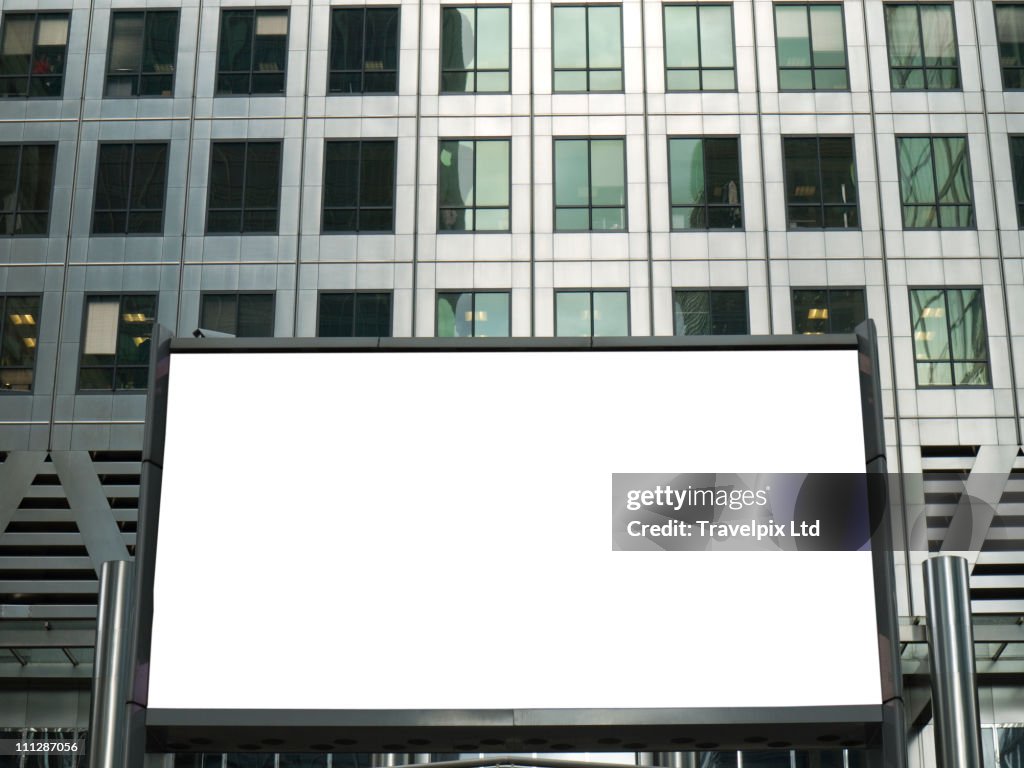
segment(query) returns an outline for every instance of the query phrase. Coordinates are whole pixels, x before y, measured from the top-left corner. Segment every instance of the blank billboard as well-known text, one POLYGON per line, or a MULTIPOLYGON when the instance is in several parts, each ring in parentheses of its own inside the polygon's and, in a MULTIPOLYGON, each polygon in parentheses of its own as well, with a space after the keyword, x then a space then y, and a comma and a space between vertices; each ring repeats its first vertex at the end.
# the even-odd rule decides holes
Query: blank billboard
POLYGON ((184 352, 172 354, 153 602, 149 708, 167 710, 439 710, 849 706, 882 703, 871 552, 867 547, 843 551, 773 550, 624 551, 613 546, 613 476, 629 473, 674 476, 696 473, 865 473, 865 460, 857 350, 808 348, 787 350, 627 351, 184 352))

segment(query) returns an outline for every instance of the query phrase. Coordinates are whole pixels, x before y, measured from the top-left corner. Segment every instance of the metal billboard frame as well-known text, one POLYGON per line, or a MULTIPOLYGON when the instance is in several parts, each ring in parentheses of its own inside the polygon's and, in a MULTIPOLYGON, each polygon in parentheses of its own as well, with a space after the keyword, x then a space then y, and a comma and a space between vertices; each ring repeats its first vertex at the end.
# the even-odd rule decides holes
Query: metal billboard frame
POLYGON ((128 677, 126 712, 126 766, 142 765, 143 752, 315 751, 408 753, 610 751, 674 751, 783 748, 866 748, 870 767, 902 768, 907 760, 894 575, 875 324, 868 320, 852 334, 805 336, 445 339, 395 338, 351 339, 295 338, 281 339, 175 338, 164 328, 156 329, 151 355, 149 395, 142 469, 133 612, 125 663, 128 677), (858 350, 864 432, 882 695, 881 706, 644 709, 361 710, 148 710, 148 683, 156 548, 171 360, 174 354, 233 353, 367 352, 394 353, 485 351, 567 351, 808 350, 858 350))

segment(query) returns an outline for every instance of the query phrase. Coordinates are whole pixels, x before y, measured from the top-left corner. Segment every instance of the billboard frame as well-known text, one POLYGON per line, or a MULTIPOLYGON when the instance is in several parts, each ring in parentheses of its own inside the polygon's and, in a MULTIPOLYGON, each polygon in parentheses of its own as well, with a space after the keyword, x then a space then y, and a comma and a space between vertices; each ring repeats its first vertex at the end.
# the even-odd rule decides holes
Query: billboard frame
POLYGON ((769 336, 451 339, 415 338, 329 339, 322 338, 214 339, 173 338, 162 326, 154 330, 140 496, 133 620, 127 654, 131 684, 127 704, 129 765, 140 765, 143 751, 320 751, 355 752, 674 751, 733 749, 867 747, 872 766, 904 766, 906 753, 891 531, 875 324, 868 320, 853 334, 813 336, 769 336), (856 350, 858 354, 865 452, 882 697, 881 705, 818 707, 644 709, 369 710, 148 710, 148 681, 156 549, 171 360, 174 354, 371 352, 400 353, 490 351, 570 352, 635 351, 856 350))

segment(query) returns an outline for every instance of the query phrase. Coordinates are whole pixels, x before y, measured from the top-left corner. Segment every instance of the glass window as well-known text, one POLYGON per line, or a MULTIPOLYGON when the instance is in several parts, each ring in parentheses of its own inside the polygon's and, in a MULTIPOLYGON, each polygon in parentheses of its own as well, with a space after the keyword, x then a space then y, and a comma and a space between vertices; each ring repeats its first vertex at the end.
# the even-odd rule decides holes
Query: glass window
POLYGON ((480 6, 476 7, 442 7, 442 22, 441 60, 442 64, 441 93, 507 93, 510 89, 510 8, 498 6, 480 6))
POLYGON ((329 91, 333 94, 356 93, 397 93, 400 8, 371 6, 364 8, 336 8, 331 11, 329 91))
POLYGON ((108 390, 143 389, 147 388, 150 343, 155 320, 157 299, 155 295, 102 295, 87 297, 86 301, 79 374, 79 389, 84 390, 108 390))
POLYGON ((665 5, 664 10, 664 48, 666 60, 666 91, 730 91, 736 89, 732 5, 690 5, 665 5))
POLYGON ((510 139, 467 140, 440 140, 439 145, 439 163, 438 186, 439 216, 438 227, 440 231, 509 231, 510 224, 510 139))
POLYGON ((105 88, 105 96, 110 97, 155 96, 173 96, 173 90, 178 30, 178 10, 135 11, 116 11, 112 13, 105 88))
POLYGON ((553 9, 553 91, 558 92, 582 92, 623 91, 623 78, 621 20, 621 7, 617 5, 580 6, 574 5, 555 5, 553 9))
POLYGON ((669 143, 669 166, 671 209, 671 225, 673 230, 743 228, 738 138, 670 138, 669 143))
POLYGON ((793 289, 794 334, 817 335, 832 333, 852 333, 855 327, 866 319, 866 304, 864 290, 859 288, 809 288, 811 289, 793 289))
POLYGON ((713 289, 711 290, 677 290, 673 292, 674 334, 680 336, 707 335, 744 335, 749 332, 747 298, 747 292, 743 289, 713 289))
POLYGON ((1024 136, 1011 136, 1009 139, 1016 201, 1018 216, 1018 226, 1024 229, 1024 136))
POLYGON ((624 139, 619 138, 595 139, 554 139, 555 231, 581 231, 626 230, 625 165, 624 139))
POLYGON ((55 98, 62 96, 69 23, 69 13, 5 13, 0 31, 0 96, 13 97, 55 98))
POLYGON ((165 196, 168 147, 166 143, 111 144, 100 144, 98 155, 93 224, 93 234, 156 234, 161 233, 165 196))
POLYGON ((281 142, 213 142, 211 146, 211 163, 207 228, 208 234, 255 233, 276 233, 278 224, 281 148, 281 142))
POLYGON ((391 337, 391 312, 392 294, 388 292, 358 292, 328 293, 320 293, 319 302, 318 337, 391 337))
POLYGON ((555 336, 579 337, 629 336, 629 327, 628 292, 624 290, 600 290, 596 291, 574 290, 564 290, 555 292, 555 336))
POLYGON ((1024 5, 995 3, 994 8, 998 47, 1004 89, 1024 89, 1024 5))
POLYGON ((926 288, 910 290, 912 325, 918 387, 943 386, 988 386, 990 382, 986 325, 982 290, 975 288, 926 288))
POLYGON ((199 325, 203 329, 221 332, 239 337, 272 337, 274 333, 274 293, 239 293, 203 293, 199 325))
POLYGON ((856 171, 852 137, 783 137, 787 216, 789 228, 859 228, 856 171))
POLYGON ((437 337, 510 337, 510 294, 506 292, 491 292, 445 292, 437 294, 437 337))
POLYGON ((216 89, 217 95, 244 94, 284 94, 287 54, 288 10, 231 9, 222 11, 218 57, 218 68, 216 89))
POLYGON ((326 141, 325 162, 323 232, 389 232, 393 230, 395 185, 395 140, 368 140, 364 141, 326 141))
POLYGON ((0 145, 0 236, 25 235, 47 235, 54 174, 56 146, 51 144, 39 145, 0 145))
POLYGON ((957 45, 952 4, 886 4, 885 11, 891 83, 892 90, 954 90, 960 88, 957 45))
POLYGON ((31 391, 33 386, 34 368, 38 344, 41 301, 41 296, 0 296, 0 391, 31 391))
POLYGON ((779 90, 848 90, 848 84, 843 13, 843 5, 816 3, 809 5, 780 4, 775 6, 776 38, 779 90))
POLYGON ((966 138, 962 137, 896 137, 904 228, 970 228, 974 226, 971 186, 971 177, 966 138))

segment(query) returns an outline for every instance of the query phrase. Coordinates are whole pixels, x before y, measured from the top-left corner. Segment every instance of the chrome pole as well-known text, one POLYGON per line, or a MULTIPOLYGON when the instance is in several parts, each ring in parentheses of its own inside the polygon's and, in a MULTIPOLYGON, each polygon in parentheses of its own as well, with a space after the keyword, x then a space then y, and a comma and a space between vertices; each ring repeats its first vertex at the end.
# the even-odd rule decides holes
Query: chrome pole
POLYGON ((122 768, 126 726, 126 701, 128 677, 126 648, 128 640, 131 597, 133 582, 133 563, 122 559, 102 563, 100 572, 98 614, 90 720, 88 768, 122 768))
POLYGON ((944 555, 930 558, 923 563, 927 617, 927 628, 937 760, 939 768, 977 768, 981 767, 980 727, 977 697, 977 686, 967 560, 963 557, 944 555))

